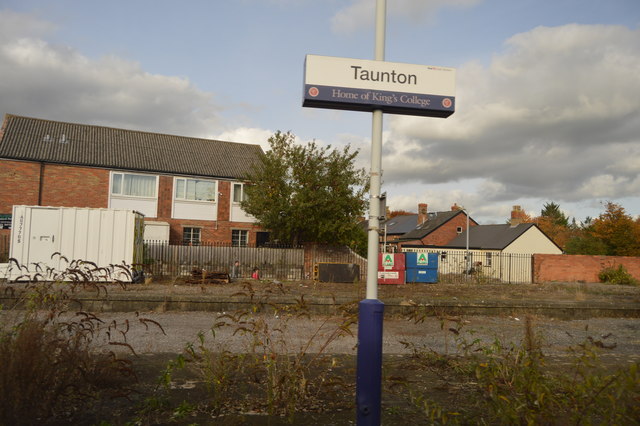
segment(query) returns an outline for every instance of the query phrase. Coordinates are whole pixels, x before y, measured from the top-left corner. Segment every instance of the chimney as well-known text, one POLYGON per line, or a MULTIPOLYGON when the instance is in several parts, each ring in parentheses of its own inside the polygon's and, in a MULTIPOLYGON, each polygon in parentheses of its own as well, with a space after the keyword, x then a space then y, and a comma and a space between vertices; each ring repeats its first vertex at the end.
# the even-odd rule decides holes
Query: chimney
POLYGON ((511 212, 510 225, 513 227, 517 226, 518 224, 523 223, 523 219, 525 218, 526 214, 519 205, 514 205, 511 212))
POLYGON ((457 203, 454 203, 451 207, 451 211, 458 211, 463 209, 462 207, 457 205, 457 203))
POLYGON ((422 224, 428 220, 428 204, 424 203, 420 203, 419 205, 418 203, 418 225, 422 224))

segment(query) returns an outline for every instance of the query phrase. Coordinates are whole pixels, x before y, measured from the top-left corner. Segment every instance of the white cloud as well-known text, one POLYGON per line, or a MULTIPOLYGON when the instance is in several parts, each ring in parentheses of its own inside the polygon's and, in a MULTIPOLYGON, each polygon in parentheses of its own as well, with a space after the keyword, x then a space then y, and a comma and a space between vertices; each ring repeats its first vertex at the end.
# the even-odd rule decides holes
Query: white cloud
POLYGON ((508 39, 504 52, 496 55, 488 68, 473 62, 458 68, 457 112, 447 120, 399 116, 389 119, 388 151, 395 153, 385 164, 387 182, 421 181, 426 184, 452 182, 468 179, 485 179, 488 185, 482 190, 486 201, 496 202, 524 197, 576 201, 592 197, 632 196, 638 193, 636 178, 638 170, 637 156, 640 150, 640 31, 618 26, 567 25, 553 28, 540 27, 508 39), (598 189, 590 192, 587 187, 598 189))
POLYGON ((265 152, 269 150, 268 140, 274 133, 273 131, 265 129, 242 127, 231 129, 223 132, 217 135, 211 135, 212 139, 237 142, 251 144, 259 144, 265 152))
POLYGON ((202 137, 219 126, 218 114, 221 108, 214 104, 212 95, 198 89, 185 78, 150 74, 142 70, 137 63, 110 56, 94 60, 67 46, 53 45, 37 37, 43 32, 52 30, 53 26, 27 15, 4 11, 0 11, 0 24, 16 19, 24 26, 9 25, 1 30, 0 45, 0 112, 66 121, 72 119, 79 122, 202 137), (32 35, 26 34, 31 29, 32 35), (12 36, 12 28, 16 35, 12 36))

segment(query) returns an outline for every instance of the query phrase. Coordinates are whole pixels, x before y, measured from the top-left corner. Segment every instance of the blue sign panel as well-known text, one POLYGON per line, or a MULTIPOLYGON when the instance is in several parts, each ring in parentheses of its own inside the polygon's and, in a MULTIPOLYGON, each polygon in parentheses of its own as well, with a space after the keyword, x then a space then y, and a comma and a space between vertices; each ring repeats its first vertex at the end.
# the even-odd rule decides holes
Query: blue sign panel
POLYGON ((396 114, 438 117, 446 118, 455 112, 455 97, 448 96, 378 90, 363 89, 344 87, 323 86, 306 84, 304 92, 303 106, 309 107, 352 110, 370 112, 378 108, 384 112, 396 114))

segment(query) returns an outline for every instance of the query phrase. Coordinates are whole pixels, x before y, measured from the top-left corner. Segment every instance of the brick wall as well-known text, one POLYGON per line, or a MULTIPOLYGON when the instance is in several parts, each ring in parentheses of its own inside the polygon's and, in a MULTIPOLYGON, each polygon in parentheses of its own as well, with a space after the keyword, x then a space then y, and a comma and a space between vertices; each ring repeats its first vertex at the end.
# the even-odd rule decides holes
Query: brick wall
MULTIPOLYGON (((109 186, 110 171, 106 169, 50 164, 43 165, 37 162, 4 160, 0 161, 0 214, 11 214, 13 205, 33 205, 71 207, 108 208, 109 186)), ((157 217, 148 220, 163 221, 170 223, 170 238, 173 243, 182 242, 184 226, 201 227, 201 241, 230 243, 233 229, 249 230, 249 244, 256 244, 256 233, 262 229, 251 223, 239 222, 229 222, 230 212, 231 182, 220 180, 218 187, 218 217, 216 221, 172 219, 173 176, 159 175, 158 209, 157 217)), ((3 230, 3 235, 10 232, 3 230)))
POLYGON ((159 176, 158 197, 158 201, 157 218, 152 219, 150 220, 167 221, 171 218, 172 210, 173 186, 173 176, 159 176))
POLYGON ((108 203, 109 171, 101 169, 67 166, 8 160, 0 160, 0 181, 2 185, 0 189, 0 213, 11 214, 13 205, 36 205, 49 206, 105 208, 108 203))
POLYGON ((533 264, 534 270, 534 282, 599 282, 598 275, 601 270, 607 267, 623 265, 630 274, 636 279, 640 279, 640 257, 589 256, 587 255, 563 255, 541 254, 534 254, 533 264))
POLYGON ((38 199, 40 180, 40 163, 8 160, 0 160, 0 214, 12 214, 13 205, 38 205, 38 199))
MULTIPOLYGON (((432 232, 421 240, 418 244, 431 245, 445 245, 458 236, 457 229, 459 226, 465 231, 467 224, 466 216, 463 214, 459 214, 432 232)), ((475 226, 475 224, 470 220, 470 226, 475 226)))
POLYGON ((231 183, 228 181, 218 181, 218 193, 219 191, 218 200, 218 215, 217 217, 219 221, 229 221, 231 213, 230 210, 230 202, 233 196, 231 187, 231 183))
POLYGON ((153 218, 152 221, 161 221, 169 223, 170 227, 170 242, 173 244, 181 244, 183 237, 183 227, 192 227, 201 228, 201 241, 205 243, 221 243, 230 244, 232 240, 232 230, 236 229, 249 231, 249 245, 255 245, 256 241, 256 233, 263 230, 255 224, 240 222, 214 221, 163 218, 153 218))
POLYGON ((42 200, 41 205, 46 206, 103 208, 108 207, 109 181, 109 171, 104 169, 48 164, 44 168, 42 187, 42 200))

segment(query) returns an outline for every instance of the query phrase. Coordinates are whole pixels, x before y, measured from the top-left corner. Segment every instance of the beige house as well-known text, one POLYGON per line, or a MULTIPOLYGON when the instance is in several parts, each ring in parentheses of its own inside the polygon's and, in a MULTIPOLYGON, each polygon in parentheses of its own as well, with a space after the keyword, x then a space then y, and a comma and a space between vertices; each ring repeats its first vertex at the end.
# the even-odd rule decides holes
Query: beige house
POLYGON ((427 252, 436 252, 440 254, 439 267, 439 274, 463 274, 467 271, 477 274, 481 274, 488 279, 506 282, 531 282, 532 272, 531 254, 562 254, 562 250, 536 225, 532 223, 521 223, 514 225, 482 225, 471 227, 467 244, 467 236, 466 231, 462 233, 445 245, 437 246, 404 246, 402 251, 427 252))

